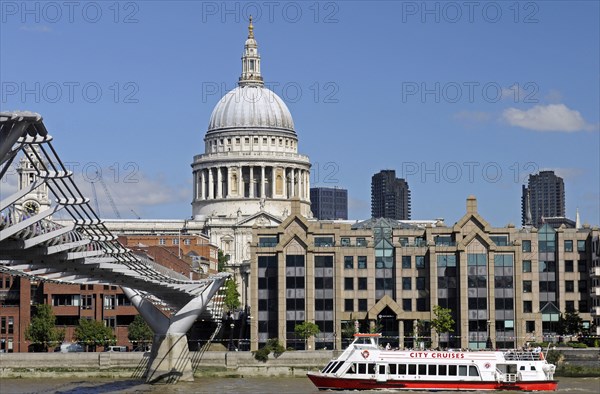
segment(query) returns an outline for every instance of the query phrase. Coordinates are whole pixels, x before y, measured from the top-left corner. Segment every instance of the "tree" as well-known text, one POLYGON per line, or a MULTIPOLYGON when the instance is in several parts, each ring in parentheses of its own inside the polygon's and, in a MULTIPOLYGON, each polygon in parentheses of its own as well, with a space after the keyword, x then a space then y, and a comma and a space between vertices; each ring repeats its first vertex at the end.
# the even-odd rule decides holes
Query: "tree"
POLYGON ((305 321, 295 326, 294 330, 297 335, 305 341, 305 345, 309 338, 316 335, 320 333, 319 326, 314 323, 305 321))
POLYGON ((240 294, 237 289, 237 285, 234 279, 228 279, 225 284, 225 292, 224 303, 226 307, 227 307, 229 311, 233 311, 239 308, 241 304, 240 301, 240 294))
POLYGON ((64 330, 56 328, 55 325, 56 318, 53 313, 50 305, 42 304, 37 306, 36 312, 25 332, 25 338, 32 343, 35 351, 47 351, 49 346, 55 346, 64 340, 65 334, 64 330))
POLYGON ((153 340, 153 332, 146 322, 140 315, 136 315, 132 323, 128 327, 128 339, 133 343, 137 343, 143 346, 153 340))
POLYGON ((559 322, 558 331, 560 335, 576 335, 582 332, 583 328, 583 319, 580 317, 578 312, 566 312, 565 314, 561 314, 559 322))
POLYGON ((84 344, 89 349, 96 350, 96 346, 102 345, 106 347, 110 343, 114 343, 116 339, 114 334, 111 328, 106 326, 101 322, 95 320, 83 318, 79 320, 79 324, 75 329, 74 335, 76 340, 84 344))
POLYGON ((446 333, 453 332, 454 330, 455 321, 452 317, 450 309, 444 308, 438 305, 433 306, 433 310, 435 317, 431 322, 431 325, 438 335, 438 342, 440 335, 446 333))
POLYGON ((229 255, 225 255, 223 251, 219 249, 218 252, 218 271, 221 272, 225 271, 225 268, 228 261, 229 261, 230 257, 229 255))

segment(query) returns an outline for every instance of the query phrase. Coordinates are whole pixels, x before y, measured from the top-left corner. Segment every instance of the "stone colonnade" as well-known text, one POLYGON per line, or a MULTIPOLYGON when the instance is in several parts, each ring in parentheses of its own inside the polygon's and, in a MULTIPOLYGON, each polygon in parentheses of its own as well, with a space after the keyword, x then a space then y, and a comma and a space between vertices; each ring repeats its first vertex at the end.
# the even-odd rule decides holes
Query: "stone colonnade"
POLYGON ((265 165, 239 165, 228 165, 205 168, 194 171, 194 180, 195 200, 206 200, 230 198, 291 198, 296 197, 302 200, 310 200, 310 170, 303 168, 291 166, 286 167, 265 165))

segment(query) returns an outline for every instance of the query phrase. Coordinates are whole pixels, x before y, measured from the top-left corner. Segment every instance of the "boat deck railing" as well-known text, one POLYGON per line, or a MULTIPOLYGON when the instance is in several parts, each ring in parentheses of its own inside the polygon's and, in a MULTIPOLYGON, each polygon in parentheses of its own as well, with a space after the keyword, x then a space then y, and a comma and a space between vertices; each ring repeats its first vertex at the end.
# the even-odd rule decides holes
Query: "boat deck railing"
POLYGON ((510 361, 536 361, 540 360, 540 352, 532 351, 509 351, 504 354, 505 360, 510 361))

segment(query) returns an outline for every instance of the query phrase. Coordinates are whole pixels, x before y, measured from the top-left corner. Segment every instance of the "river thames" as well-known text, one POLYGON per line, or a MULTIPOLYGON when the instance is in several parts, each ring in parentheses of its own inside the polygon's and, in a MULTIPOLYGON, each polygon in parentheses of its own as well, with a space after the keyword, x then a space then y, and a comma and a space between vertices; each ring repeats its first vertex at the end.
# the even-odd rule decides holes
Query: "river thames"
MULTIPOLYGON (((305 393, 309 394, 327 392, 317 390, 307 378, 198 378, 192 383, 181 383, 174 385, 149 385, 140 380, 126 379, 66 379, 59 378, 55 379, 0 379, 0 390, 1 394, 16 393, 59 393, 68 394, 82 393, 86 394, 99 393, 207 393, 216 394, 221 393, 234 394, 243 393, 286 394, 305 393)), ((567 393, 596 394, 600 393, 600 378, 561 378, 559 382, 559 388, 557 392, 567 393)), ((335 393, 357 393, 357 391, 335 391, 335 393)), ((359 393, 380 393, 383 391, 363 391, 359 393)), ((414 393, 427 393, 423 391, 410 391, 414 393)), ((449 393, 451 392, 438 391, 438 393, 449 393)))

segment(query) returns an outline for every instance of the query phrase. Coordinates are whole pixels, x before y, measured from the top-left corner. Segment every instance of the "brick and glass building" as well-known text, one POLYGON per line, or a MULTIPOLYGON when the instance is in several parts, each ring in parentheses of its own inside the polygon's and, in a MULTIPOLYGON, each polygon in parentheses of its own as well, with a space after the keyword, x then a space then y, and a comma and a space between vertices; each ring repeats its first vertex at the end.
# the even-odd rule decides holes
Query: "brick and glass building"
POLYGON ((478 213, 476 199, 469 196, 465 215, 452 226, 439 221, 399 221, 391 219, 373 219, 359 223, 313 221, 294 213, 277 228, 254 228, 251 270, 252 349, 260 347, 270 338, 278 338, 286 346, 303 350, 305 343, 294 335, 294 326, 304 320, 319 324, 321 333, 306 344, 312 348, 339 348, 358 322, 362 331, 376 327, 393 346, 415 347, 415 340, 428 342, 432 337, 429 327, 435 304, 451 309, 456 323, 453 332, 433 337, 433 346, 484 349, 489 335, 494 347, 511 348, 536 340, 556 340, 559 315, 567 311, 577 311, 588 327, 598 316, 600 293, 598 254, 598 228, 553 228, 547 225, 540 228, 493 227, 478 213))

